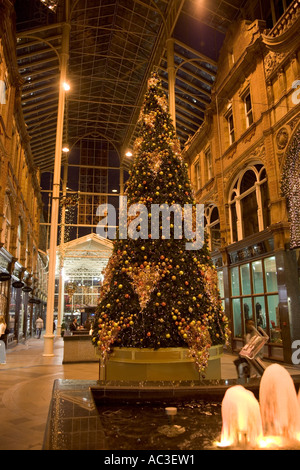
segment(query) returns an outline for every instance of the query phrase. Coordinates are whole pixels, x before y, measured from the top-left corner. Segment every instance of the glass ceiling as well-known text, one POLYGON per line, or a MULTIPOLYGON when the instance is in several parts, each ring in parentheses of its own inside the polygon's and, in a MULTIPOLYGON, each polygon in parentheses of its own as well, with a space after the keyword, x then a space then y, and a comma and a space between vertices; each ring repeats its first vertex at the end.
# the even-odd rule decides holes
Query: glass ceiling
MULTIPOLYGON (((159 72, 165 88, 168 92, 168 78, 166 52, 166 38, 174 37, 174 56, 176 71, 176 128, 182 147, 203 122, 205 110, 211 99, 211 91, 217 72, 216 62, 228 26, 242 14, 247 16, 246 1, 197 0, 75 0, 70 2, 70 39, 68 77, 71 88, 67 95, 64 131, 64 142, 71 146, 81 139, 96 135, 106 139, 118 149, 120 159, 124 156, 126 149, 131 148, 135 137, 136 125, 150 73, 155 69, 159 72)), ((41 173, 53 170, 58 99, 59 59, 62 43, 62 27, 66 18, 65 13, 66 0, 15 0, 17 27, 17 54, 20 73, 24 82, 22 89, 22 104, 24 116, 30 138, 31 149, 34 161, 41 173)))

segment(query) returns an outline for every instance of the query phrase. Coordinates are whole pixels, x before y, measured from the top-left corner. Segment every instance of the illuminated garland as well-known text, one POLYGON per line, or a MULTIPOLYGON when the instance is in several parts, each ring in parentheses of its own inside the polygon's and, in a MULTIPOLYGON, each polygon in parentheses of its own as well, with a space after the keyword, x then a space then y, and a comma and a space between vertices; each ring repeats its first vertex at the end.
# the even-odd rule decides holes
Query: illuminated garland
POLYGON ((67 207, 74 206, 78 205, 80 198, 81 197, 77 194, 71 194, 73 195, 63 196, 60 199, 60 205, 63 206, 67 207))
POLYGON ((61 248, 61 255, 63 256, 63 252, 64 248, 63 246, 66 242, 70 241, 70 235, 75 216, 76 216, 76 210, 80 200, 80 196, 77 194, 71 194, 73 195, 63 196, 60 199, 60 206, 61 222, 62 220, 62 212, 64 208, 64 240, 61 240, 60 246, 61 248))
POLYGON ((290 245, 291 249, 298 248, 300 247, 300 128, 296 133, 288 150, 282 174, 281 187, 282 194, 287 200, 287 205, 290 224, 290 245))
POLYGON ((75 282, 68 282, 66 285, 65 289, 69 297, 69 302, 71 303, 73 296, 76 292, 77 290, 77 286, 75 282))

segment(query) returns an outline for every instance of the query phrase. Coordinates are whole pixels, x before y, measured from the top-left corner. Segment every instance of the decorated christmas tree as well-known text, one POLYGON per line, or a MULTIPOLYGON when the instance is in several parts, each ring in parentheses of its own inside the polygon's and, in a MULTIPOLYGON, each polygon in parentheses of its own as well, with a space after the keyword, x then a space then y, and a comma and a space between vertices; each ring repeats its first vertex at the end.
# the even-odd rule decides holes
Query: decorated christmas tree
POLYGON ((121 226, 114 244, 113 252, 106 269, 104 282, 95 318, 92 340, 105 359, 112 347, 158 348, 187 347, 201 372, 206 368, 210 345, 223 344, 227 341, 227 319, 223 312, 218 290, 216 271, 212 263, 206 243, 196 250, 195 239, 196 207, 186 165, 183 161, 180 148, 168 109, 167 101, 157 74, 152 74, 139 119, 139 136, 136 140, 134 150, 134 160, 125 191, 129 210, 126 227, 121 226), (185 221, 183 216, 190 217, 190 230, 183 230, 185 221), (133 207, 139 209, 134 215, 129 209, 133 207), (177 210, 166 210, 174 207, 183 209, 181 213, 177 210), (154 223, 154 208, 156 212, 157 229, 154 223), (157 218, 157 208, 163 209, 157 218))

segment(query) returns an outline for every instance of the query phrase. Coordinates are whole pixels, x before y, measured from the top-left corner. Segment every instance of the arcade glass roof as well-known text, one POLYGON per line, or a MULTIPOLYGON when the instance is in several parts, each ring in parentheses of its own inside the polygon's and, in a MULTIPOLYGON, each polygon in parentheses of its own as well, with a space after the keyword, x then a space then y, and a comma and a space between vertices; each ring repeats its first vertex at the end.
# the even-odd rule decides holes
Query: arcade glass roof
MULTIPOLYGON (((234 0, 72 0, 70 4, 70 36, 68 70, 68 78, 71 88, 66 97, 64 132, 63 141, 71 146, 81 139, 96 135, 108 140, 118 151, 121 159, 131 147, 136 136, 136 124, 146 89, 147 79, 153 70, 157 70, 167 93, 168 89, 168 78, 166 52, 166 38, 174 38, 174 58, 176 70, 176 128, 182 147, 203 122, 205 109, 210 103, 211 91, 217 72, 217 60, 226 32, 233 20, 250 15, 247 9, 249 4, 259 3, 234 0)), ((17 36, 17 53, 19 70, 23 80, 22 95, 22 108, 30 139, 31 149, 35 165, 42 172, 53 171, 58 102, 59 60, 62 44, 62 29, 66 19, 65 13, 68 0, 15 0, 17 36)))

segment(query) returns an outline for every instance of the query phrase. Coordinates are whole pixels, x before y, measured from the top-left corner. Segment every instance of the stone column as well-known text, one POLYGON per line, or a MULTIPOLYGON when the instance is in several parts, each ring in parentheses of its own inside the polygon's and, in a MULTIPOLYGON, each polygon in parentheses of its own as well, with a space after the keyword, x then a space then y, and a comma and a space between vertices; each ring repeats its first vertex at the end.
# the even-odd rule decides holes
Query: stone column
POLYGON ((60 56, 61 61, 60 68, 59 96, 57 122, 56 140, 53 185, 50 237, 49 260, 48 290, 47 301, 46 328, 46 332, 44 336, 44 356, 54 356, 53 348, 54 344, 53 323, 55 284, 56 254, 57 244, 59 205, 60 177, 61 175, 61 160, 63 132, 65 101, 65 91, 62 84, 66 81, 67 73, 67 68, 69 53, 69 38, 70 34, 69 11, 69 0, 65 0, 66 16, 66 21, 63 26, 62 49, 60 56))

